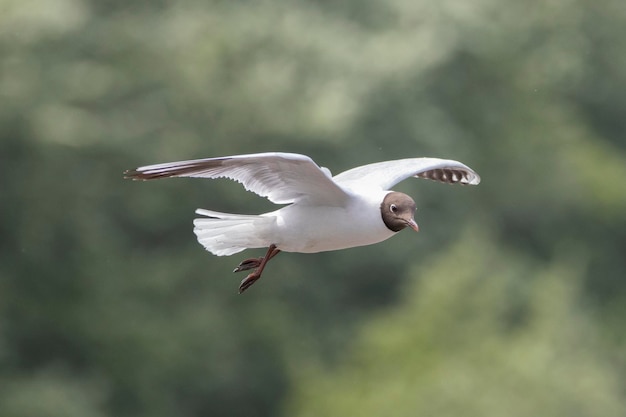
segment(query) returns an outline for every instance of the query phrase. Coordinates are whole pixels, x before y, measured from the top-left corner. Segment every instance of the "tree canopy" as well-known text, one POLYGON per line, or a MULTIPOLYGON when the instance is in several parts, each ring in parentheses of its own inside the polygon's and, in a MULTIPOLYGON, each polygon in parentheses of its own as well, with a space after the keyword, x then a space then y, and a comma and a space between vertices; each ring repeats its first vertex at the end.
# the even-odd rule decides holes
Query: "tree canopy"
POLYGON ((625 414, 626 354, 626 257, 626 187, 620 182, 626 175, 626 94, 626 10, 620 0, 479 1, 231 1, 0 0, 0 367, 0 415, 9 417, 72 416, 231 416, 392 415, 561 416, 620 416, 625 414), (122 171, 151 163, 266 151, 301 152, 335 173, 363 164, 390 159, 426 156, 460 160, 478 171, 484 181, 477 187, 453 187, 411 178, 396 187, 416 199, 420 234, 404 233, 375 246, 318 254, 283 254, 268 266, 261 281, 241 297, 236 293, 240 278, 231 274, 240 257, 215 257, 203 251, 191 232, 196 207, 250 214, 273 210, 275 206, 228 181, 177 179, 141 183, 123 180, 122 171))

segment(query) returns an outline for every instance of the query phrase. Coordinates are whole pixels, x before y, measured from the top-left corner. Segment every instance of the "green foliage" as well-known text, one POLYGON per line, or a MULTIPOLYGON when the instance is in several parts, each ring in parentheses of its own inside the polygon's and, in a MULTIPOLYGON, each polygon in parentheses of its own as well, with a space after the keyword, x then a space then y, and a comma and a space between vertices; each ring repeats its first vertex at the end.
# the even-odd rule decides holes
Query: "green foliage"
POLYGON ((502 415, 624 415, 624 402, 618 391, 626 382, 626 296, 624 252, 626 245, 626 143, 624 139, 626 98, 626 10, 620 0, 497 1, 305 1, 173 1, 0 0, 0 335, 0 416, 272 416, 281 413, 358 415, 399 413, 502 415), (484 179, 479 187, 448 187, 424 181, 406 181, 397 188, 416 197, 421 233, 405 233, 376 246, 315 255, 283 254, 270 264, 262 281, 242 297, 235 292, 240 278, 229 273, 241 259, 211 257, 196 243, 190 227, 195 207, 254 214, 275 207, 227 181, 172 180, 138 183, 122 180, 122 170, 162 161, 272 150, 304 152, 336 172, 373 161, 419 156, 456 158, 475 168, 484 179))
POLYGON ((103 390, 97 381, 87 380, 65 375, 57 370, 47 370, 14 379, 4 384, 1 397, 3 417, 62 417, 105 416, 102 410, 103 396, 103 390))
POLYGON ((344 352, 340 367, 331 370, 312 364, 297 372, 297 393, 286 415, 311 416, 357 415, 362 416, 381 416, 392 410, 395 416, 433 415, 442 416, 572 416, 621 416, 626 412, 618 371, 611 365, 610 356, 586 310, 581 306, 579 285, 585 269, 584 256, 555 256, 551 263, 543 268, 529 267, 529 260, 498 248, 494 241, 473 228, 426 267, 416 266, 410 272, 411 280, 400 305, 364 325, 351 348, 344 352))

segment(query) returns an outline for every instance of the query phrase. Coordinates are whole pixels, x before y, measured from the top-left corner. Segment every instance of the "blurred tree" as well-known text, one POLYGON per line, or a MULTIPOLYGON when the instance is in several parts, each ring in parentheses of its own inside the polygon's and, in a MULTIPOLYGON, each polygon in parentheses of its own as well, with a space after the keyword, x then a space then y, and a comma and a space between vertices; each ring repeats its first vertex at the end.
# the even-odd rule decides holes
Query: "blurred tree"
POLYGON ((533 262, 499 249, 493 239, 472 227, 461 239, 427 266, 412 268, 412 281, 403 298, 403 303, 364 325, 351 348, 344 352, 341 364, 336 369, 325 370, 323 364, 310 364, 297 372, 297 393, 285 415, 304 416, 379 416, 391 413, 396 416, 432 415, 443 416, 622 416, 626 411, 620 376, 610 361, 611 349, 604 343, 580 302, 579 285, 585 269, 585 255, 573 251, 564 255, 556 254, 550 264, 542 267, 532 266, 533 262))
MULTIPOLYGON (((441 256, 440 264, 458 265, 459 251, 441 255, 468 225, 482 225, 488 238, 467 244, 487 247, 495 264, 523 270, 503 281, 517 290, 501 292, 503 305, 530 305, 543 276, 556 290, 531 321, 537 327, 566 310, 584 326, 562 337, 577 344, 584 335, 598 341, 594 360, 587 347, 558 358, 559 374, 537 385, 554 390, 562 374, 581 375, 587 366, 593 383, 608 390, 603 398, 594 387, 571 401, 580 386, 564 387, 551 403, 522 380, 531 404, 563 412, 562 404, 579 404, 583 411, 595 399, 604 411, 622 410, 611 388, 625 381, 626 258, 626 189, 619 180, 626 174, 623 128, 626 11, 620 0, 563 0, 547 2, 369 0, 356 2, 175 0, 152 2, 65 0, 0 0, 0 379, 0 415, 112 415, 117 416, 276 415, 290 394, 308 387, 301 370, 315 373, 315 381, 332 381, 310 370, 317 365, 352 372, 344 354, 360 328, 385 328, 386 308, 417 309, 403 292, 412 280, 411 264, 441 256), (413 156, 436 156, 460 159, 478 170, 485 181, 473 190, 415 180, 397 186, 417 198, 421 231, 417 236, 406 233, 375 247, 312 255, 285 254, 246 297, 236 296, 237 278, 227 277, 239 259, 210 257, 194 240, 190 225, 195 207, 257 214, 275 207, 230 183, 177 180, 143 183, 123 182, 121 171, 146 163, 270 150, 304 152, 336 172, 369 162, 413 156), (576 273, 581 300, 566 291, 564 311, 548 308, 559 296, 570 257, 561 254, 571 248, 587 262, 576 273)), ((518 383, 503 376, 510 367, 529 367, 529 382, 542 377, 534 363, 534 348, 561 352, 563 345, 531 327, 505 333, 496 325, 516 315, 487 303, 483 313, 476 304, 485 295, 472 291, 468 310, 494 316, 492 321, 475 318, 483 339, 494 341, 486 354, 480 342, 455 329, 448 347, 443 334, 436 333, 437 349, 467 348, 462 361, 438 362, 423 384, 445 380, 445 374, 468 368, 479 375, 478 385, 495 389, 489 378, 518 383), (517 360, 509 353, 521 340, 517 360), (499 360, 485 365, 487 353, 499 360)), ((471 278, 458 266, 445 289, 455 298, 471 278)), ((498 275, 485 272, 484 287, 497 292, 498 275)), ((469 388, 453 402, 472 404, 469 388)), ((309 404, 299 395, 294 407, 309 404)), ((366 366, 376 369, 377 356, 366 366)))

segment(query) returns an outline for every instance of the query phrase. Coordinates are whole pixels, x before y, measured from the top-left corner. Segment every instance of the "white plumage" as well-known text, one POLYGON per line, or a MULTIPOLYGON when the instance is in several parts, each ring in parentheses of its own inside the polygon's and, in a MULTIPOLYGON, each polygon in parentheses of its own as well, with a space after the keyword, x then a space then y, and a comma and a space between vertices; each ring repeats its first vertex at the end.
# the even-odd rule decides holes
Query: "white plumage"
POLYGON ((270 247, 265 258, 255 258, 244 261, 235 271, 259 268, 243 281, 239 291, 245 290, 258 278, 268 260, 280 251, 309 253, 334 250, 377 243, 394 235, 396 231, 408 226, 417 230, 413 215, 415 204, 411 198, 403 194, 389 191, 392 186, 409 177, 425 178, 441 182, 477 185, 481 179, 472 169, 457 161, 432 158, 414 158, 380 162, 354 168, 332 177, 328 169, 319 167, 312 159, 304 155, 289 153, 260 153, 227 157, 199 159, 146 166, 125 173, 128 178, 145 179, 176 177, 228 178, 239 182, 248 190, 267 198, 274 203, 288 205, 275 211, 258 215, 244 215, 224 213, 201 209, 195 212, 203 217, 194 220, 194 231, 200 243, 210 252, 219 256, 231 255, 249 248, 270 247))

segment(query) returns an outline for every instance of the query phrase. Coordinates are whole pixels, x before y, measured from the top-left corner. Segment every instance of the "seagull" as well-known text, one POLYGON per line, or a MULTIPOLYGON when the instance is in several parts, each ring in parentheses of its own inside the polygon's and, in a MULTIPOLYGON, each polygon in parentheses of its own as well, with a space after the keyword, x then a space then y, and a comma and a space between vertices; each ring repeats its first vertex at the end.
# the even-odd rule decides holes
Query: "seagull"
POLYGON ((357 167, 333 176, 328 168, 318 166, 309 156, 293 153, 268 152, 252 154, 190 160, 151 165, 125 171, 125 178, 136 180, 149 180, 168 177, 227 178, 241 183, 245 189, 284 207, 274 211, 257 215, 231 214, 197 208, 196 214, 204 217, 194 219, 194 232, 199 242, 207 250, 217 256, 229 256, 250 248, 268 248, 264 257, 243 260, 233 272, 254 270, 240 282, 239 293, 243 293, 260 278, 268 262, 280 252, 318 253, 374 244, 385 240, 408 227, 417 232, 419 228, 414 218, 416 204, 410 196, 389 189, 408 177, 422 178, 450 184, 465 184, 476 185, 480 183, 480 176, 467 166, 457 161, 434 158, 412 158, 379 162, 357 167))

